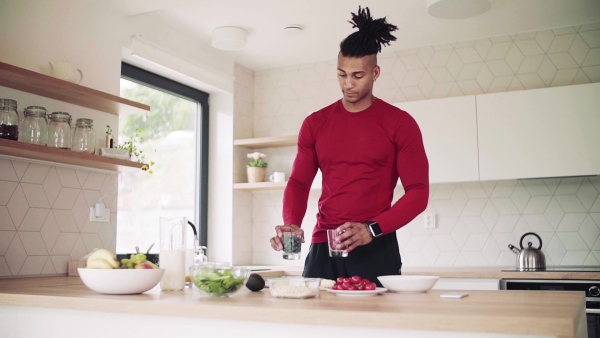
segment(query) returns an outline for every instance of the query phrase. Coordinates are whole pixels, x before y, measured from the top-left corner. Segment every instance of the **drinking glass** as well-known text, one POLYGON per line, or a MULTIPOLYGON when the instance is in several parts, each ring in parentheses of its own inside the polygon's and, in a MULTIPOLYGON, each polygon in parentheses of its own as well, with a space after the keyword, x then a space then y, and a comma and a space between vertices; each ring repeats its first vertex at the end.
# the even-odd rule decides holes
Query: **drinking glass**
POLYGON ((341 245, 337 242, 338 238, 342 233, 337 230, 339 229, 328 229, 327 232, 328 243, 329 253, 330 257, 346 257, 348 256, 348 252, 343 249, 339 249, 338 246, 341 245))

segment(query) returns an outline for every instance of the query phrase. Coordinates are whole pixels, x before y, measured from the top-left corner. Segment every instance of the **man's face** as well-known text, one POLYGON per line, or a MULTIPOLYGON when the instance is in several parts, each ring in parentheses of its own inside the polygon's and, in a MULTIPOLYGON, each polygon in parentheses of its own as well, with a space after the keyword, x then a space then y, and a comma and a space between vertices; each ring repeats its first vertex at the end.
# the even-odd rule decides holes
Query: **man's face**
POLYGON ((340 52, 338 56, 337 73, 338 82, 343 93, 343 100, 352 104, 359 104, 367 101, 370 103, 373 84, 379 75, 380 70, 376 63, 376 55, 368 55, 360 58, 352 57, 344 57, 340 52))

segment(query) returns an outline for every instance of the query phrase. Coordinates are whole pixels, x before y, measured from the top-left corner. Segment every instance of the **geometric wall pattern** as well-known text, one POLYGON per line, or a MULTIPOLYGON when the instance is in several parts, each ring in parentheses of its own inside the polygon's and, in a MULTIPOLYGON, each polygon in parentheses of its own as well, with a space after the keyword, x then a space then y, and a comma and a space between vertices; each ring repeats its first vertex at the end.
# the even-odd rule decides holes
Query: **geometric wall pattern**
POLYGON ((67 261, 79 259, 95 248, 115 248, 116 201, 117 174, 87 170, 5 158, 0 158, 0 277, 67 274, 67 261), (102 195, 105 206, 111 210, 111 222, 90 222, 89 217, 89 207, 94 205, 102 195))
MULTIPOLYGON (((516 255, 507 248, 509 243, 517 245, 522 234, 533 231, 541 236, 548 265, 600 265, 600 181, 598 177, 585 178, 561 178, 461 183, 432 185, 428 211, 438 215, 438 228, 424 230, 421 219, 416 219, 397 232, 405 266, 510 266, 515 264, 516 255)), ((375 84, 374 95, 391 103, 447 97, 600 82, 600 23, 439 45, 379 54, 378 61, 382 75, 375 84)), ((250 81, 247 69, 236 70, 236 89, 234 100, 236 138, 295 135, 308 114, 341 98, 336 77, 336 56, 328 61, 258 71, 250 81), (248 89, 248 81, 254 82, 254 90, 248 89)), ((234 221, 234 226, 245 230, 236 241, 244 248, 238 259, 255 264, 302 265, 303 261, 285 261, 268 244, 275 225, 281 224, 282 191, 236 192, 241 197, 234 201, 234 210, 242 210, 236 219, 252 219, 252 227, 244 227, 234 221)), ((289 175, 295 151, 293 147, 262 149, 269 157, 268 174, 282 170, 289 175)), ((319 191, 312 191, 303 229, 310 234, 319 191)), ((243 181, 243 166, 245 154, 237 150, 234 171, 235 182, 243 181)), ((309 246, 303 245, 303 253, 309 246)))

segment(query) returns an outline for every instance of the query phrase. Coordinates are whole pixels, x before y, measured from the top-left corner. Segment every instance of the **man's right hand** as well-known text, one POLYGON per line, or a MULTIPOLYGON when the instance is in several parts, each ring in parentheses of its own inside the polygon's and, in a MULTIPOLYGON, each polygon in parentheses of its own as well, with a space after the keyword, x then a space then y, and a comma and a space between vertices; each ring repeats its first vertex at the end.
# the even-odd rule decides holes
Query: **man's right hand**
POLYGON ((299 234, 301 238, 301 242, 304 243, 304 232, 299 226, 292 224, 288 225, 279 225, 275 227, 276 235, 270 239, 270 243, 272 248, 277 251, 283 250, 283 244, 282 242, 283 232, 287 232, 290 231, 299 234))

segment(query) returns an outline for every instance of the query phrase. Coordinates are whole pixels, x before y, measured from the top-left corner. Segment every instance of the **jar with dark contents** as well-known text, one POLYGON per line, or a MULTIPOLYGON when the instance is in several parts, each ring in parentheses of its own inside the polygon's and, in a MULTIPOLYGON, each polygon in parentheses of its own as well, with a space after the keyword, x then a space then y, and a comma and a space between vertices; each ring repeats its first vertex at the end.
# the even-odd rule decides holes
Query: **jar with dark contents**
POLYGON ((72 142, 71 150, 85 153, 94 154, 96 145, 95 132, 93 126, 93 120, 86 118, 80 118, 76 120, 76 125, 73 137, 72 142))
POLYGON ((13 140, 17 141, 19 134, 19 119, 17 111, 17 101, 12 99, 0 99, 0 138, 6 139, 13 140))

